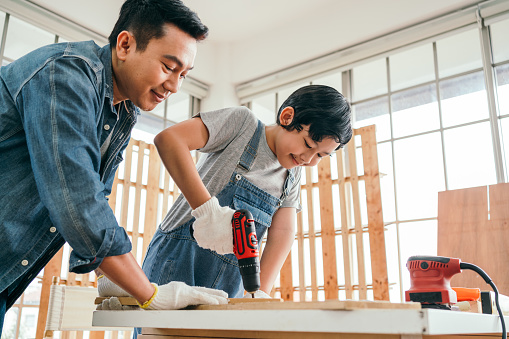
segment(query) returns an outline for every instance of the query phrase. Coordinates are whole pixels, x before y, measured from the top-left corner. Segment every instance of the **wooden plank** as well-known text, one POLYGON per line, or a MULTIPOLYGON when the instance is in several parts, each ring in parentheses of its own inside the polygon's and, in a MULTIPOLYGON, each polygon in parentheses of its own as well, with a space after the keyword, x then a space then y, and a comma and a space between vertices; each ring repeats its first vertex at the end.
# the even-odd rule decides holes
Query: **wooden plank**
MULTIPOLYGON (((194 338, 205 339, 214 338, 233 338, 237 339, 241 338, 258 339, 307 339, 311 338, 316 339, 372 339, 374 334, 338 333, 297 332, 287 331, 282 332, 270 331, 241 331, 237 330, 183 329, 146 328, 142 328, 142 333, 144 334, 137 336, 141 339, 171 339, 194 338)), ((401 339, 400 335, 392 335, 376 334, 376 339, 401 339)), ((478 339, 482 339, 485 337, 474 337, 478 339)))
POLYGON ((63 248, 61 248, 55 255, 47 264, 44 269, 44 274, 42 280, 42 284, 40 297, 39 312, 36 331, 36 339, 41 339, 44 337, 44 333, 46 326, 48 312, 49 300, 51 285, 53 281, 53 277, 59 277, 61 273, 62 260, 63 254, 63 248))
POLYGON ((124 181, 122 194, 120 222, 120 226, 124 227, 127 231, 127 222, 129 202, 129 195, 131 179, 131 167, 132 161, 133 145, 138 144, 135 140, 131 139, 126 149, 125 161, 124 166, 124 177, 123 181, 124 181))
POLYGON ((305 170, 306 174, 306 185, 307 201, 308 221, 309 243, 309 247, 311 282, 312 300, 314 301, 318 300, 317 272, 316 267, 316 236, 314 222, 314 210, 313 206, 312 183, 312 168, 306 166, 305 170))
MULTIPOLYGON (((306 300, 306 293, 305 276, 304 253, 304 243, 303 220, 303 212, 297 214, 297 227, 298 257, 299 279, 299 301, 303 301, 306 300)), ((300 195, 302 196, 302 189, 300 195)))
POLYGON ((346 194, 345 192, 346 188, 345 181, 340 179, 345 178, 344 150, 341 149, 336 152, 339 184, 340 205, 341 221, 341 233, 343 252, 344 271, 345 283, 345 291, 347 299, 353 299, 352 273, 351 268, 350 245, 350 224, 346 201, 346 194))
POLYGON ((367 299, 367 290, 364 253, 363 234, 360 206, 360 198, 357 172, 356 149, 354 137, 347 145, 348 149, 349 165, 351 181, 352 195, 354 211, 354 225, 356 242, 358 273, 359 293, 359 299, 367 299))
MULTIPOLYGON (((327 310, 344 310, 367 309, 421 309, 421 304, 416 302, 394 303, 387 301, 375 301, 337 300, 313 301, 293 302, 295 301, 282 301, 282 299, 260 298, 230 298, 228 304, 222 305, 203 305, 191 306, 184 308, 187 310, 276 310, 312 310, 316 309, 327 310)), ((119 301, 124 305, 136 305, 134 298, 128 297, 119 297, 119 301)), ((99 304, 104 298, 99 297, 95 299, 95 304, 99 304)))
POLYGON ((338 299, 337 264, 336 260, 335 237, 335 232, 333 212, 330 157, 324 157, 318 165, 318 178, 319 186, 320 208, 321 227, 322 237, 323 266, 324 272, 324 283, 325 299, 338 299))
POLYGON ((129 207, 134 209, 133 217, 132 240, 132 253, 135 259, 138 260, 138 240, 141 236, 139 232, 140 216, 141 194, 142 189, 143 167, 145 155, 145 149, 147 148, 147 144, 140 140, 138 150, 138 156, 136 176, 135 189, 135 193, 134 206, 129 207))
POLYGON ((375 126, 371 125, 363 129, 362 140, 362 149, 365 179, 366 196, 370 250, 373 292, 375 300, 390 300, 389 290, 387 266, 383 217, 380 184, 378 161, 376 135, 375 126))
POLYGON ((149 244, 157 228, 157 204, 159 196, 159 189, 161 162, 160 158, 154 145, 149 145, 149 149, 150 153, 149 158, 148 176, 146 196, 145 218, 143 240, 143 248, 142 261, 143 261, 149 244))
MULTIPOLYGON (((460 258, 464 262, 468 262, 476 265, 484 269, 483 253, 489 244, 482 244, 487 240, 481 240, 482 233, 487 232, 488 214, 488 201, 487 186, 440 192, 438 194, 438 246, 437 253, 441 256, 460 258)), ((451 280, 451 286, 458 287, 464 287, 479 288, 482 290, 489 290, 491 289, 478 274, 473 271, 467 270, 463 270, 461 274, 455 275, 451 280)), ((494 260, 491 256, 488 260, 494 260)))
POLYGON ((294 297, 293 296, 293 287, 292 264, 291 251, 290 251, 281 269, 280 274, 280 282, 281 298, 286 301, 293 301, 294 297))
POLYGON ((509 274, 506 262, 502 258, 509 258, 509 248, 507 245, 507 239, 509 239, 509 183, 502 183, 489 186, 489 202, 490 208, 489 213, 490 219, 487 223, 487 228, 479 232, 480 243, 479 252, 479 262, 472 262, 481 267, 491 278, 495 283, 500 293, 504 295, 509 295, 509 274))

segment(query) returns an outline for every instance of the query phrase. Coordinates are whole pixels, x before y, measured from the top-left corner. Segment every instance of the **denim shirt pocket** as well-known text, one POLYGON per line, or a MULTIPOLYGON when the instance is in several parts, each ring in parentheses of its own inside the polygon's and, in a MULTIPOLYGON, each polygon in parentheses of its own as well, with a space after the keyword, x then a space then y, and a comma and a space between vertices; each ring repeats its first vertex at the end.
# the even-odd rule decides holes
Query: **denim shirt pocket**
POLYGON ((262 207, 263 203, 256 202, 246 198, 241 195, 235 195, 233 198, 232 206, 234 210, 244 209, 249 210, 253 216, 254 219, 257 224, 267 227, 270 227, 272 219, 272 217, 276 210, 276 208, 271 206, 263 206, 262 207))

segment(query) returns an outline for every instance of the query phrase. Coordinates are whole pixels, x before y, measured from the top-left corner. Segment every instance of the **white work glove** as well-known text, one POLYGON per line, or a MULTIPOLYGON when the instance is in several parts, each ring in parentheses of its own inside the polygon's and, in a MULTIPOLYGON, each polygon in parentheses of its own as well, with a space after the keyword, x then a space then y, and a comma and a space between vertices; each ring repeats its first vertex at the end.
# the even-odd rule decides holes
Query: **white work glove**
POLYGON ((119 297, 130 297, 131 295, 110 280, 105 276, 104 275, 100 275, 97 280, 98 286, 98 293, 100 297, 112 297, 110 296, 119 297))
POLYGON ((211 305, 228 304, 228 295, 225 291, 201 287, 189 286, 183 282, 177 281, 173 281, 169 283, 161 286, 154 285, 156 289, 151 299, 140 306, 145 309, 154 310, 171 310, 180 309, 192 305, 211 305))
POLYGON ((105 276, 101 274, 98 278, 98 293, 100 297, 110 297, 102 301, 102 303, 97 306, 96 310, 128 310, 139 309, 139 307, 137 306, 122 305, 117 297, 130 297, 130 294, 114 283, 105 276))
POLYGON ((195 209, 191 213, 196 219, 192 226, 194 231, 193 234, 199 246, 203 248, 210 249, 217 252, 219 254, 224 254, 233 253, 232 217, 233 217, 234 211, 228 207, 221 207, 216 197, 212 197, 210 200, 195 209))
MULTIPOLYGON (((254 294, 254 298, 272 298, 268 294, 261 290, 257 290, 254 294)), ((246 293, 244 296, 244 298, 252 298, 252 294, 250 293, 246 293)))

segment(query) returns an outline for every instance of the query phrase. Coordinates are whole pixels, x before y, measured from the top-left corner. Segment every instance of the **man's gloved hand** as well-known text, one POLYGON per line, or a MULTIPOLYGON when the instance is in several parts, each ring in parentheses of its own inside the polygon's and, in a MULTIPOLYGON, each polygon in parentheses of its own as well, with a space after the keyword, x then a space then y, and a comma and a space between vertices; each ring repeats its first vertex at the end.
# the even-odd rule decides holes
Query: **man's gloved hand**
MULTIPOLYGON (((261 290, 257 290, 254 294, 254 297, 257 298, 272 298, 268 294, 261 290)), ((251 293, 246 293, 244 296, 244 298, 252 298, 252 297, 251 293)))
POLYGON ((127 305, 122 305, 119 300, 118 297, 110 297, 110 298, 103 300, 101 304, 100 304, 95 308, 98 310, 139 310, 139 306, 127 305))
POLYGON ((132 306, 122 305, 117 297, 130 297, 129 293, 128 293, 119 286, 115 284, 104 275, 100 275, 97 280, 98 284, 98 293, 100 297, 110 297, 102 301, 102 303, 97 306, 96 310, 128 310, 139 309, 139 306, 132 306))
POLYGON ((119 297, 130 297, 130 294, 114 283, 105 276, 104 275, 100 275, 97 280, 98 286, 98 293, 100 297, 112 297, 110 296, 119 297))
POLYGON ((156 289, 152 298, 140 306, 145 309, 154 310, 171 310, 180 309, 192 305, 211 305, 228 304, 228 296, 226 292, 219 290, 202 287, 197 287, 189 286, 183 282, 173 281, 169 283, 161 286, 154 285, 156 289))
POLYGON ((217 252, 219 254, 224 254, 233 253, 233 241, 232 226, 231 224, 234 211, 228 207, 221 207, 216 197, 212 197, 210 200, 195 209, 191 213, 196 219, 192 226, 194 230, 193 234, 197 242, 200 247, 210 249, 217 252))

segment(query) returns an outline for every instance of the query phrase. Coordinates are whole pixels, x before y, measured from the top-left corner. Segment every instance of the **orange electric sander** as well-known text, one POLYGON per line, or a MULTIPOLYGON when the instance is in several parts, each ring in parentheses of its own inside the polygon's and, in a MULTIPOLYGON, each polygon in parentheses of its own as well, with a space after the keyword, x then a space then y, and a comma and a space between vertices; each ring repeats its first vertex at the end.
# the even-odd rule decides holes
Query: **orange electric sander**
POLYGON ((479 274, 484 280, 488 284, 492 287, 495 293, 495 300, 498 312, 501 320, 503 332, 503 338, 506 338, 506 330, 504 320, 498 299, 498 290, 492 280, 482 269, 475 265, 464 262, 457 258, 452 258, 436 256, 411 256, 407 262, 407 267, 410 273, 411 288, 405 292, 405 301, 420 302, 423 308, 428 308, 451 309, 451 304, 457 303, 457 295, 450 285, 450 281, 453 276, 465 269, 473 270, 479 274))

